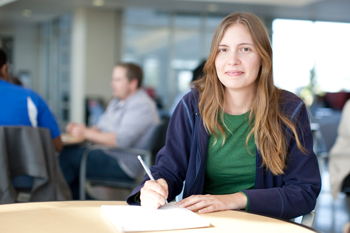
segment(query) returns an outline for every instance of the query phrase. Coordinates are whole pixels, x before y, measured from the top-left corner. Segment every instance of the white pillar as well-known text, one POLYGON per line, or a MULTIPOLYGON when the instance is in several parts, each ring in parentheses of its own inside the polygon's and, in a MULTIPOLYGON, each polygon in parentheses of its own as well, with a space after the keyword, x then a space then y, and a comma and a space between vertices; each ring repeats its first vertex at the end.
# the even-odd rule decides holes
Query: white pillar
POLYGON ((87 17, 87 13, 85 9, 77 9, 74 13, 73 19, 72 32, 72 42, 71 46, 72 52, 71 75, 71 80, 70 87, 71 85, 70 117, 71 121, 79 122, 82 123, 84 119, 84 107, 85 85, 85 81, 86 63, 85 59, 86 55, 86 51, 87 17))
POLYGON ((72 34, 72 59, 71 82, 71 93, 70 120, 81 123, 85 121, 85 98, 88 96, 98 96, 107 101, 112 95, 110 84, 113 67, 120 59, 121 47, 120 49, 121 39, 121 13, 113 10, 107 10, 80 8, 74 11, 72 34))

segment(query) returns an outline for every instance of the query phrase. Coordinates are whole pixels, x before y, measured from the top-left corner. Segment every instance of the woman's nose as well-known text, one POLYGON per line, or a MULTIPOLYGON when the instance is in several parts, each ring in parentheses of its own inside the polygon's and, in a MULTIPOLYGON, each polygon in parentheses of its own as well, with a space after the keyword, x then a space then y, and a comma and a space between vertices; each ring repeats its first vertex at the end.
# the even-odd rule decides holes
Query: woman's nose
POLYGON ((229 54, 228 61, 228 65, 233 65, 231 66, 236 65, 241 63, 239 62, 241 62, 239 58, 239 54, 237 52, 233 52, 229 54))

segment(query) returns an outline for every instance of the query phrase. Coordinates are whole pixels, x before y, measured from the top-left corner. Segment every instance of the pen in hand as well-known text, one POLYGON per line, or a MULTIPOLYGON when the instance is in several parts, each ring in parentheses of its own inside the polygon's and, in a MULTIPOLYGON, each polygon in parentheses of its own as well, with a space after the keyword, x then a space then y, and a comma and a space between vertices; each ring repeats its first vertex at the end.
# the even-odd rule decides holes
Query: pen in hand
MULTIPOLYGON (((137 157, 139 160, 141 164, 145 170, 147 174, 150 178, 152 181, 156 181, 152 175, 150 170, 146 164, 144 162, 141 156, 139 154, 137 157)), ((166 199, 166 204, 168 204, 168 202, 166 199)))

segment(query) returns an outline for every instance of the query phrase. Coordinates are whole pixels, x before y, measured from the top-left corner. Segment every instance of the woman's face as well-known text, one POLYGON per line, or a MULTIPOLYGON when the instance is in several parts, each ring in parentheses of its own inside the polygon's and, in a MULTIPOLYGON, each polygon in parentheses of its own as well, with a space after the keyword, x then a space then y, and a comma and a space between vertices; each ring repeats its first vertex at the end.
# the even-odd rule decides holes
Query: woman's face
POLYGON ((233 91, 241 91, 248 92, 254 90, 255 81, 259 72, 261 64, 261 59, 254 45, 250 34, 247 28, 242 24, 236 23, 226 29, 218 47, 215 63, 217 75, 221 83, 225 86, 226 90, 233 91))

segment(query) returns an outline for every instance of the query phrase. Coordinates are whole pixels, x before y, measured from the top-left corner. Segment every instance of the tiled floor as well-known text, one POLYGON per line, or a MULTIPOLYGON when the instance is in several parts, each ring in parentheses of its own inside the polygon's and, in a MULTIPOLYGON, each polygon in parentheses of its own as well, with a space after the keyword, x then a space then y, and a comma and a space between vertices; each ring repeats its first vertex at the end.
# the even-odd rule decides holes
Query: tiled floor
POLYGON ((317 202, 316 212, 315 219, 312 227, 324 233, 342 233, 342 229, 346 222, 350 222, 350 196, 348 196, 343 193, 339 195, 338 199, 334 200, 330 193, 329 175, 327 169, 326 164, 322 173, 322 189, 317 202))

